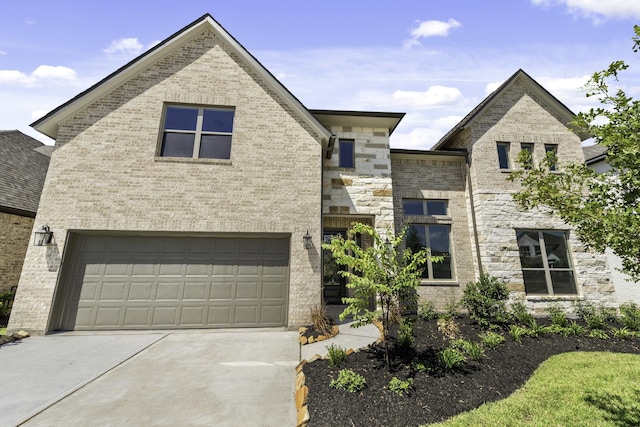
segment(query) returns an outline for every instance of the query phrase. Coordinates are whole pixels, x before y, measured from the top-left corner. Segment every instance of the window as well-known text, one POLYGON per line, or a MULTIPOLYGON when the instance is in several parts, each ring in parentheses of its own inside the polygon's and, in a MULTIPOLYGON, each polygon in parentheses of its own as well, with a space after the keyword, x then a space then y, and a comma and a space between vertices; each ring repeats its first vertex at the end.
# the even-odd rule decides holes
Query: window
POLYGON ((558 146, 554 144, 546 144, 545 147, 545 155, 550 156, 552 156, 551 161, 549 165, 549 170, 552 171, 556 171, 557 163, 557 148, 558 146))
POLYGON ((527 143, 522 143, 521 146, 521 151, 524 151, 528 153, 528 154, 522 166, 526 169, 532 169, 534 165, 533 161, 534 145, 535 144, 527 143))
POLYGON ((404 215, 419 215, 417 216, 427 215, 431 216, 436 215, 448 215, 448 205, 447 200, 434 200, 430 199, 426 200, 418 199, 403 199, 403 211, 404 215))
POLYGON ((339 167, 344 168, 355 168, 354 155, 354 140, 340 140, 339 145, 339 167))
POLYGON ((425 248, 429 249, 432 256, 444 257, 442 262, 432 262, 429 260, 423 271, 422 276, 427 279, 453 279, 450 237, 450 225, 431 225, 411 224, 407 230, 406 239, 406 247, 415 252, 425 248))
POLYGON ((568 251, 566 233, 562 231, 544 230, 516 230, 516 234, 526 293, 539 295, 576 294, 575 278, 568 251))
POLYGON ((234 109, 215 109, 192 107, 168 106, 166 107, 160 156, 169 157, 230 159, 234 113, 234 109))
POLYGON ((509 156, 510 144, 506 143, 498 142, 497 146, 499 165, 500 169, 506 170, 510 169, 510 163, 509 156))

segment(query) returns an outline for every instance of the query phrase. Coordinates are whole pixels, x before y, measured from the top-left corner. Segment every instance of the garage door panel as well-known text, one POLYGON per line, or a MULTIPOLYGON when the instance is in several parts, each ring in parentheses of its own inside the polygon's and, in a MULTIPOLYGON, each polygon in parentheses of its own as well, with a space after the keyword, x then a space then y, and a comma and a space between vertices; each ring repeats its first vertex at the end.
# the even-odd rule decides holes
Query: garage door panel
POLYGON ((175 236, 111 236, 81 235, 78 239, 78 251, 71 257, 72 265, 62 267, 71 270, 74 284, 67 293, 65 306, 61 308, 61 325, 67 329, 166 329, 175 328, 280 326, 286 324, 288 289, 289 238, 258 238, 175 236))

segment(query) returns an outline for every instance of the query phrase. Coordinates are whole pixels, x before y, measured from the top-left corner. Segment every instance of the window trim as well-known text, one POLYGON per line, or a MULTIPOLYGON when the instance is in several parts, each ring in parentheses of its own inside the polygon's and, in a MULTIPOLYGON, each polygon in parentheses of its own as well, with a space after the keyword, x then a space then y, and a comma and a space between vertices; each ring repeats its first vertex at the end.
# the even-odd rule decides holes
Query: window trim
POLYGON ((510 142, 506 142, 498 141, 496 144, 497 151, 498 157, 498 165, 500 170, 503 171, 507 171, 512 170, 511 159, 510 150, 511 152, 511 144, 510 142), (506 167, 502 167, 500 157, 500 147, 505 147, 506 160, 507 164, 506 167))
POLYGON ((355 169, 355 139, 339 139, 339 145, 338 166, 339 168, 348 169, 355 169), (351 158, 351 166, 343 166, 343 144, 350 144, 351 158))
POLYGON ((156 156, 162 160, 177 161, 182 161, 191 160, 209 162, 219 162, 228 163, 231 159, 231 149, 233 146, 233 138, 236 113, 236 109, 233 107, 202 105, 184 104, 167 104, 164 105, 163 110, 159 140, 156 156), (166 133, 194 135, 192 157, 168 156, 163 156, 162 153, 164 146, 164 139, 166 133), (231 137, 229 153, 229 157, 200 157, 200 151, 203 135, 219 135, 231 137), (195 130, 173 129, 166 127, 167 113, 169 108, 198 110, 197 115, 195 130), (233 112, 233 115, 230 132, 216 131, 203 131, 204 112, 208 110, 211 111, 226 111, 233 112))
POLYGON ((575 264, 572 258, 572 253, 569 246, 569 232, 565 230, 549 229, 529 229, 520 228, 515 229, 516 235, 516 245, 518 245, 518 257, 523 275, 523 283, 527 297, 546 296, 554 297, 557 296, 567 296, 574 297, 579 295, 578 285, 576 275, 575 264), (537 232, 540 245, 540 254, 536 248, 535 252, 536 256, 541 256, 543 267, 529 267, 525 268, 522 264, 520 247, 518 243, 518 232, 537 232), (567 259, 570 267, 560 268, 551 268, 549 263, 544 236, 544 232, 549 232, 562 233, 563 235, 567 259), (527 293, 524 275, 524 271, 544 271, 547 294, 527 293), (572 273, 573 285, 575 289, 575 293, 562 293, 558 294, 554 292, 553 281, 551 275, 551 271, 567 271, 572 273))

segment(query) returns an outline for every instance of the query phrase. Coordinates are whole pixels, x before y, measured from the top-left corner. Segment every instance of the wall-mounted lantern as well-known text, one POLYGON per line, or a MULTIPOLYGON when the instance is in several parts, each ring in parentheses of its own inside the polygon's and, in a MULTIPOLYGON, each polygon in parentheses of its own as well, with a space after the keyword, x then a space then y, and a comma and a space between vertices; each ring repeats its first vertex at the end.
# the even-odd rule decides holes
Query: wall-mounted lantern
POLYGON ((312 247, 312 237, 307 230, 306 234, 303 237, 304 248, 307 250, 311 249, 312 247))
POLYGON ((40 229, 34 232, 34 246, 45 246, 51 243, 53 233, 48 225, 43 225, 40 229))

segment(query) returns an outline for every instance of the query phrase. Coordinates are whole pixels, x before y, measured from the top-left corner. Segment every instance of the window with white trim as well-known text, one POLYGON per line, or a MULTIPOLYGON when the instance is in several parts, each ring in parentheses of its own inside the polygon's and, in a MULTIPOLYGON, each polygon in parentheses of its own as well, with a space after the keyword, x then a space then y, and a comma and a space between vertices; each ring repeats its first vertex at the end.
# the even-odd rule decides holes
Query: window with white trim
POLYGON ((234 109, 220 108, 210 108, 172 105, 166 107, 165 111, 160 156, 165 157, 194 158, 221 159, 230 159, 233 125, 235 113, 234 109))
POLYGON ((531 295, 577 295, 574 273, 568 249, 566 232, 555 230, 516 230, 516 236, 519 249, 519 254, 523 275, 526 294, 531 295))

